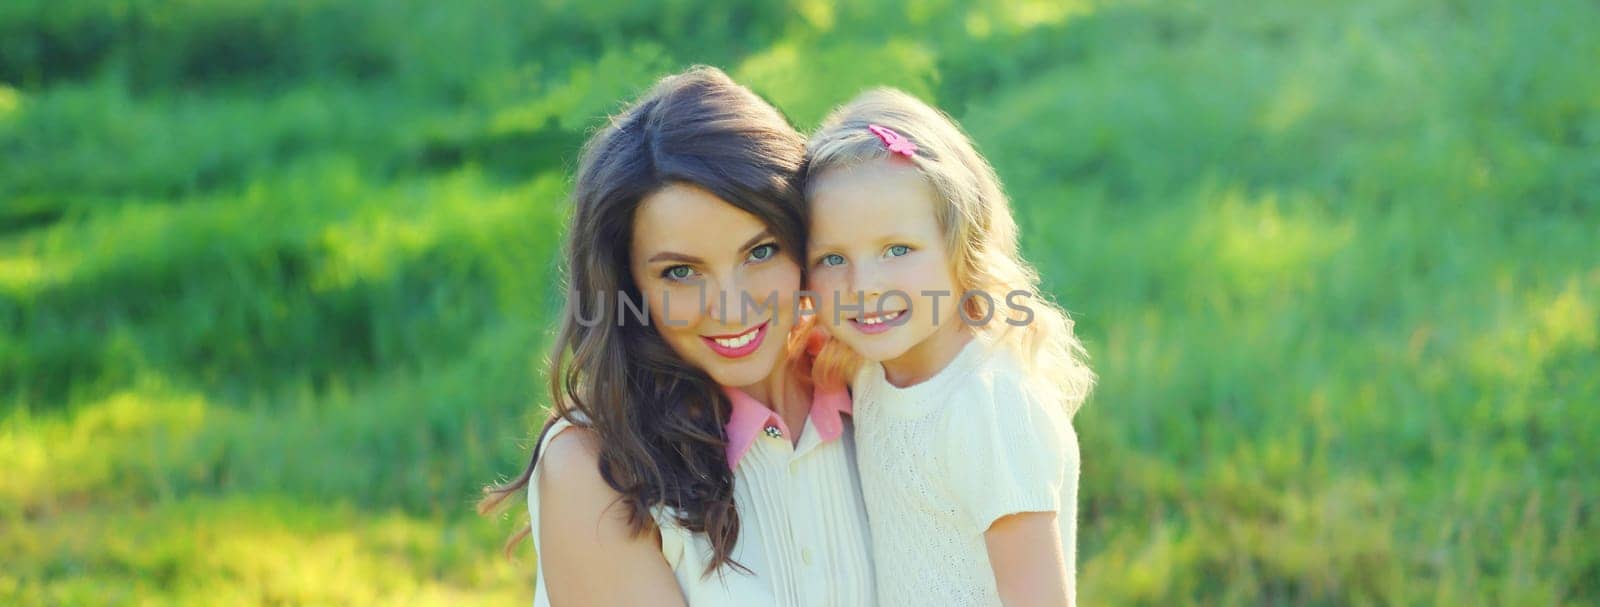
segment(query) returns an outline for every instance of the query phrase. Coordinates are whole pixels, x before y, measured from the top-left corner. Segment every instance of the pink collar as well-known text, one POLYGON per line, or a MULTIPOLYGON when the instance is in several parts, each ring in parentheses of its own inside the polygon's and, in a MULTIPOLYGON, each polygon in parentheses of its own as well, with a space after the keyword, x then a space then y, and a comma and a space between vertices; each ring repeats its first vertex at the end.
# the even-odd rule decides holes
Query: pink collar
MULTIPOLYGON (((767 406, 737 388, 723 387, 731 401, 732 410, 725 428, 728 441, 726 449, 726 454, 730 469, 734 468, 762 433, 773 427, 784 437, 792 436, 782 418, 767 406)), ((852 399, 844 386, 828 389, 819 386, 815 389, 812 405, 808 417, 823 442, 838 439, 843 433, 842 414, 853 413, 852 399)))

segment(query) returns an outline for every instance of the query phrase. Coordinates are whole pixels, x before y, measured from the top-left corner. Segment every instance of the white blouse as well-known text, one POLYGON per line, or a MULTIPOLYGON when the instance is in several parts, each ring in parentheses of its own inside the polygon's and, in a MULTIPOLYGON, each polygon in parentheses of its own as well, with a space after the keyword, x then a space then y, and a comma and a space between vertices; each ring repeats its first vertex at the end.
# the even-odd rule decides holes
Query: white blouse
MULTIPOLYGON (((706 535, 689 532, 677 524, 664 506, 652 513, 660 530, 662 554, 674 572, 687 604, 694 607, 749 606, 862 606, 874 604, 873 573, 868 526, 855 464, 855 450, 849 421, 842 415, 851 411, 849 395, 839 390, 816 395, 798 444, 791 443, 786 425, 773 411, 738 390, 727 390, 734 407, 728 425, 728 459, 734 470, 734 503, 740 517, 740 531, 731 557, 751 573, 724 566, 709 576, 702 575, 713 554, 706 535)), ((528 482, 534 546, 539 550, 537 476, 528 482)), ((542 562, 536 577, 535 607, 548 607, 542 562)), ((573 424, 561 419, 550 430, 539 448, 573 424)))
POLYGON ((1068 589, 1074 588, 1076 514, 1079 456, 1077 440, 1064 405, 1040 398, 1019 362, 1008 352, 977 338, 931 379, 902 389, 887 382, 881 364, 868 364, 855 377, 855 434, 860 450, 860 476, 871 522, 879 602, 883 605, 1001 605, 983 534, 997 518, 1021 512, 1055 512, 1065 558, 1068 589))

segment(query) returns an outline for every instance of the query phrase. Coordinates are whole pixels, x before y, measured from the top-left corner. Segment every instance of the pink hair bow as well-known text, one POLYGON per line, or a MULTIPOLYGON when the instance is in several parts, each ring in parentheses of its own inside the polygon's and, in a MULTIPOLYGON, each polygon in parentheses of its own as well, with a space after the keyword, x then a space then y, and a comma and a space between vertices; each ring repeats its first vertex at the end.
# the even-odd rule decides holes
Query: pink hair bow
POLYGON ((893 130, 879 125, 871 124, 867 128, 882 141, 890 152, 900 154, 907 158, 913 158, 918 149, 917 145, 893 130))

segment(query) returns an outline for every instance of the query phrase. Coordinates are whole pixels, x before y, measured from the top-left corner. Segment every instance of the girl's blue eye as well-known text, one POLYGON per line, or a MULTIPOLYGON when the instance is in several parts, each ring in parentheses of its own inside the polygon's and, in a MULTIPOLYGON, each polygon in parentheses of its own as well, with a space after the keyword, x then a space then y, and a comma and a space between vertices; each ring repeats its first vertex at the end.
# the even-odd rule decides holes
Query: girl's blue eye
POLYGON ((768 243, 752 249, 749 255, 749 259, 753 261, 763 261, 770 258, 775 255, 778 249, 777 244, 768 243))
POLYGON ((904 256, 910 252, 910 247, 903 245, 893 245, 887 249, 888 256, 893 257, 904 256))
POLYGON ((684 280, 692 276, 694 272, 690 266, 684 265, 677 265, 667 268, 662 274, 663 277, 671 280, 684 280))
POLYGON ((829 254, 822 257, 819 261, 820 265, 827 267, 831 267, 841 265, 843 265, 845 261, 841 255, 835 254, 829 254))

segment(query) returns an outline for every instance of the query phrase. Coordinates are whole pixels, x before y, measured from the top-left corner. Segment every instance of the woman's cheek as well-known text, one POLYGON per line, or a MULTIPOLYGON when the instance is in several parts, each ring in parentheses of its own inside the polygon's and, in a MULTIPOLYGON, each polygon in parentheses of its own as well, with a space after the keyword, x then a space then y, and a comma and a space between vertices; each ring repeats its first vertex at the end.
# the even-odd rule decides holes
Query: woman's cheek
POLYGON ((750 302, 741 302, 752 322, 765 318, 776 318, 786 325, 792 317, 796 293, 801 287, 801 274, 799 266, 792 262, 774 262, 758 274, 759 279, 753 282, 751 291, 746 294, 750 302), (763 309, 770 305, 775 305, 777 309, 763 309))
MULTIPOLYGON (((697 323, 699 310, 698 291, 668 284, 658 284, 648 287, 651 291, 645 295, 650 307, 651 320, 659 332, 668 332, 694 327, 697 323)), ((622 310, 625 315, 633 313, 625 307, 622 310)))

